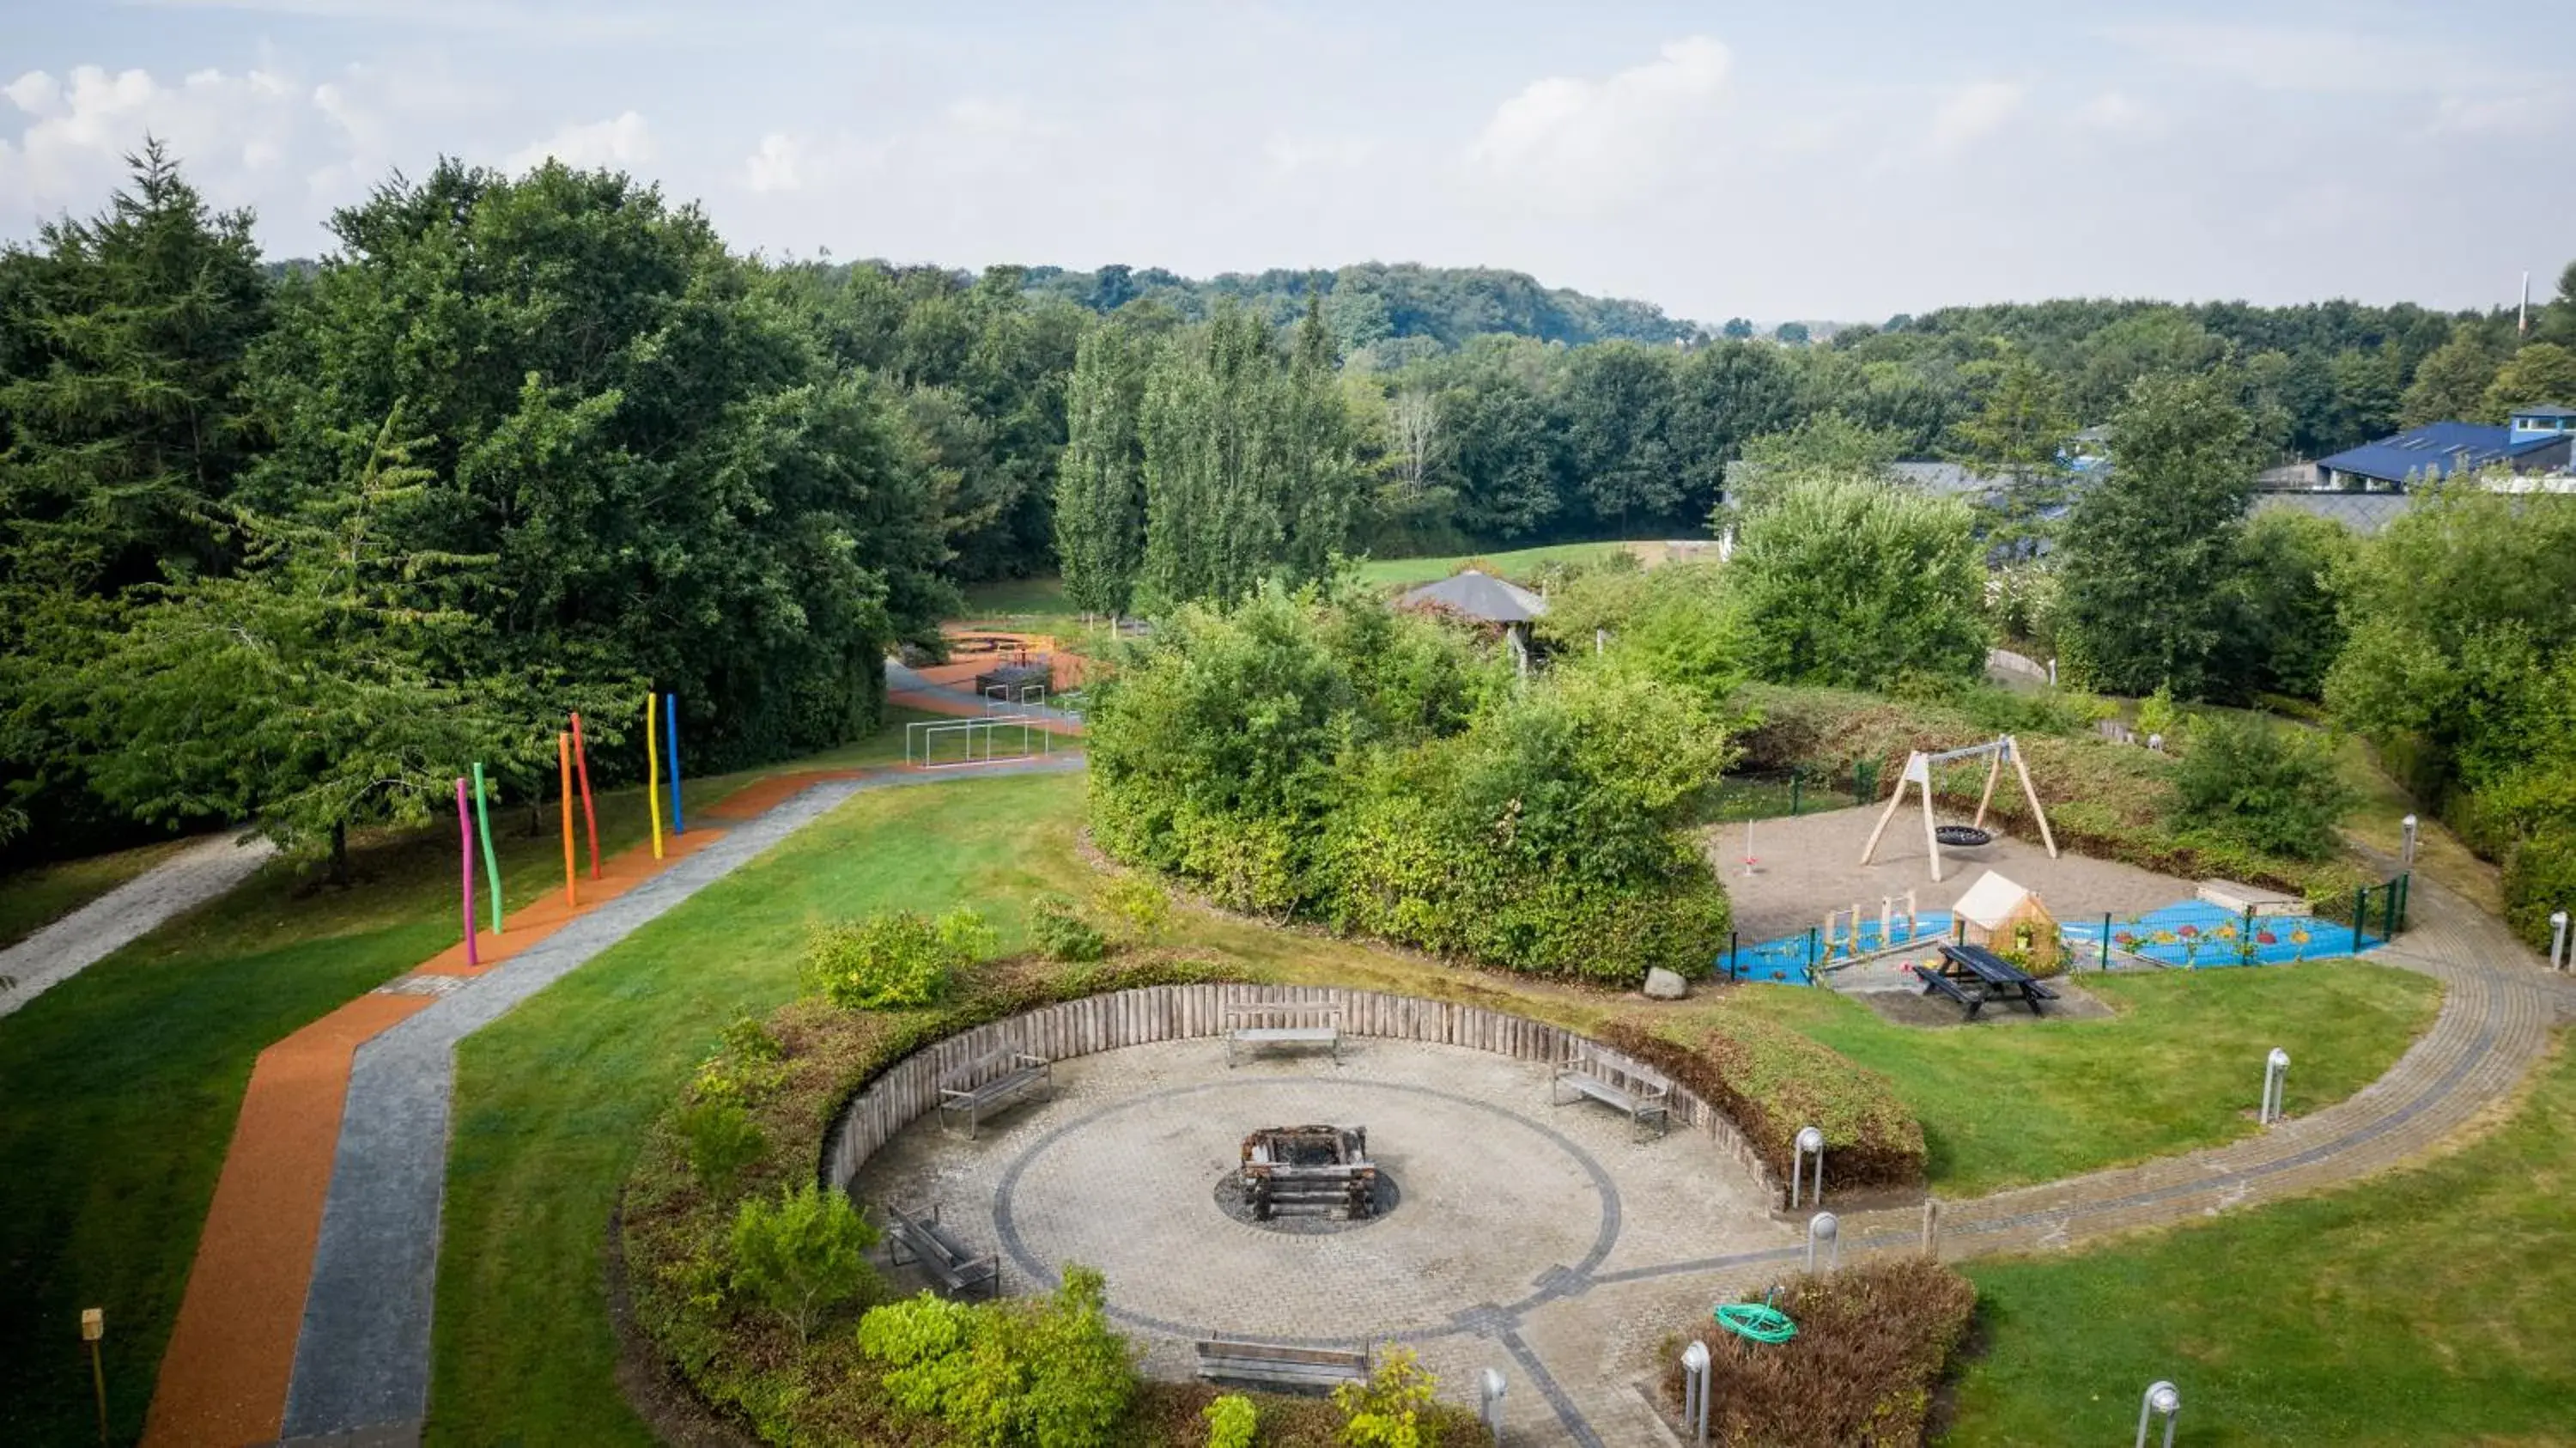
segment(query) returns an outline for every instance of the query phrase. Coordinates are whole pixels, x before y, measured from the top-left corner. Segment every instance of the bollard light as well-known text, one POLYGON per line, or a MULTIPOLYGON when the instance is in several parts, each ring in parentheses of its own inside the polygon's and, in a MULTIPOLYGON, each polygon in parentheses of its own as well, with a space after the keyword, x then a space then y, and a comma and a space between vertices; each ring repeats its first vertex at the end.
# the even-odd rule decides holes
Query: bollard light
POLYGON ((1800 1128, 1793 1141, 1792 1196, 1790 1206, 1793 1211, 1801 1204, 1800 1185, 1807 1157, 1814 1157, 1812 1202, 1821 1205, 1825 1139, 1820 1129, 1814 1126, 1800 1128))
POLYGON ((1507 1389, 1503 1374, 1497 1369, 1488 1367, 1481 1371, 1479 1379, 1480 1397, 1480 1418, 1499 1443, 1502 1432, 1502 1403, 1507 1389))
POLYGON ((2148 1386, 2143 1399, 2134 1448, 2146 1448, 2151 1418, 2160 1414, 2164 1421, 2163 1448, 2172 1448, 2180 1404, 2178 1391, 2171 1382, 2160 1380, 2148 1386))
POLYGON ((2417 855, 2419 823, 2417 816, 2411 813, 2403 817, 2401 823, 2401 870, 2411 870, 2417 855))
POLYGON ((2258 1124, 2269 1125, 2278 1121, 2284 1113, 2284 1103, 2286 1072, 2291 1063, 2287 1051, 2275 1047, 2267 1056, 2262 1098, 2258 1114, 2258 1124))
POLYGON ((1819 1211, 1811 1218, 1808 1233, 1807 1271, 1811 1274, 1817 1273, 1820 1247, 1825 1258, 1825 1270, 1834 1270, 1838 1265, 1838 1220, 1833 1213, 1819 1211))
POLYGON ((2569 964, 2569 944, 2570 915, 2567 910, 2554 911, 2549 918, 2552 929, 2549 964, 2555 969, 2567 969, 2569 964))
POLYGON ((1709 1435, 1711 1383, 1711 1352, 1704 1341, 1694 1340, 1683 1350, 1682 1361, 1685 1373, 1684 1390, 1684 1421, 1693 1428, 1696 1443, 1705 1448, 1709 1435))

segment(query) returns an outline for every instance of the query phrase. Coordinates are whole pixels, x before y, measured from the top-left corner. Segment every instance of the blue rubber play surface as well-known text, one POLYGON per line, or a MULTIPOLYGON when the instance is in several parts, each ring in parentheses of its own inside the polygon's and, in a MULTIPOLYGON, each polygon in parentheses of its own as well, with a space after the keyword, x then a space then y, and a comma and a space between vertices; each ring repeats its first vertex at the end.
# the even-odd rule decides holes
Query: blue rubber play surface
MULTIPOLYGON (((2190 969, 2290 963, 2312 958, 2341 958, 2361 954, 2387 943, 2381 933, 2303 915, 2247 917, 2195 899, 2110 922, 2111 960, 2114 966, 2144 963, 2190 969)), ((1820 930, 1779 937, 1719 953, 1712 972, 1719 979, 1803 985, 1816 985, 1820 972, 1847 967, 1855 956, 1866 957, 1920 943, 1926 956, 1948 935, 1953 918, 1947 910, 1918 914, 1911 932, 1900 918, 1883 941, 1875 918, 1860 922, 1857 942, 1841 936, 1827 943, 1820 930)), ((2103 922, 2099 919, 2060 922, 2061 940, 2075 970, 2093 969, 2102 959, 2103 922)))

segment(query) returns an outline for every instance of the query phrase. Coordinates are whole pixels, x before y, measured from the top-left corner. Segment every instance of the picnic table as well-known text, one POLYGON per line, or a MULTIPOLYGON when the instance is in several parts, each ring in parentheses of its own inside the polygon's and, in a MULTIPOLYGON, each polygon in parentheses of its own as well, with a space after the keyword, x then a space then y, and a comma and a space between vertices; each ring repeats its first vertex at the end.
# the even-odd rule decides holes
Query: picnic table
POLYGON ((2044 1001, 2059 999, 2058 995, 2029 974, 1984 946, 1945 943, 1939 947, 1939 964, 1912 966, 1913 971, 1925 984, 1925 994, 1940 994, 1963 1006, 1967 1018, 1973 1021, 1986 1003, 2020 1001, 2027 1004, 2035 1016, 2042 1013, 2044 1001))

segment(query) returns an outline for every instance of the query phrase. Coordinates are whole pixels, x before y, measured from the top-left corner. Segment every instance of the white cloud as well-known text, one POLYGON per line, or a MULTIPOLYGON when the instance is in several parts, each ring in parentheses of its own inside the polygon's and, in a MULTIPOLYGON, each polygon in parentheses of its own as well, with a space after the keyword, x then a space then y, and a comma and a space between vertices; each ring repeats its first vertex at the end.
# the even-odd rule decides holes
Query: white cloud
POLYGON ((785 133, 770 133, 762 138, 758 149, 744 161, 743 185, 757 193, 792 192, 802 188, 800 160, 802 148, 796 139, 785 133))
POLYGON ((2092 97, 2075 113, 2078 122, 2099 130, 2120 135, 2147 135, 2163 130, 2164 119, 2160 113, 2118 90, 2109 90, 2092 97))
POLYGON ((1365 166, 1377 156, 1378 144, 1373 138, 1361 136, 1317 137, 1274 135, 1264 144, 1263 154, 1272 169, 1283 175, 1302 173, 1353 171, 1365 166))
POLYGON ((2296 92, 2393 94, 2448 90, 2463 84, 2493 85, 2503 67, 2494 53, 2393 38, 2341 27, 2306 28, 2223 22, 2178 21, 2117 25, 2104 32, 2115 41, 2161 62, 2258 89, 2296 92))
POLYGON ((1931 119, 1928 136, 1931 148, 1938 153, 1954 154, 1995 133, 2020 112, 2027 94, 2021 85, 2004 82, 1985 82, 1967 86, 1951 94, 1937 107, 1931 119))
POLYGON ((112 73, 99 66, 79 66, 60 78, 39 70, 20 75, 5 92, 27 120, 13 150, 0 145, 0 218, 15 222, 74 209, 88 211, 126 177, 125 156, 140 150, 147 137, 158 137, 187 165, 190 178, 217 201, 259 189, 261 173, 275 170, 295 148, 319 129, 320 118, 298 86, 280 74, 257 70, 234 74, 205 69, 166 85, 141 68, 112 73))
POLYGON ((537 167, 550 158, 577 169, 606 167, 631 168, 654 159, 655 147, 647 120, 634 110, 628 110, 609 120, 565 126, 549 139, 514 152, 503 161, 502 169, 513 176, 537 167))
POLYGON ((1602 78, 1552 77, 1535 81, 1496 108, 1468 152, 1472 165, 1490 178, 1511 185, 1554 189, 1562 201, 1606 203, 1639 195, 1666 177, 1675 159, 1709 140, 1707 133, 1728 88, 1733 57, 1724 45, 1707 36, 1691 36, 1663 45, 1656 60, 1602 78))

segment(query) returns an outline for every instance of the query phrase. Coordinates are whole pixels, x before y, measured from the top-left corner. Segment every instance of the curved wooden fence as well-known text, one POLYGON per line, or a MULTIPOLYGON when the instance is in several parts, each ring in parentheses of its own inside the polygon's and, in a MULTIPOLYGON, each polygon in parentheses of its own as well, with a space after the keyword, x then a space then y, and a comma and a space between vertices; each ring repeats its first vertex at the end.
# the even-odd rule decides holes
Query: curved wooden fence
POLYGON ((1672 1121, 1706 1136, 1777 1195, 1781 1187, 1737 1127, 1694 1094, 1613 1049, 1562 1028, 1481 1007, 1343 988, 1204 984, 1159 986, 1113 992, 1041 1008, 967 1030, 898 1061, 846 1105, 827 1134, 821 1168, 825 1184, 846 1189, 869 1157, 902 1129, 936 1107, 938 1082, 957 1067, 999 1050, 1024 1051, 1054 1061, 1131 1046, 1223 1035, 1225 1007, 1260 1003, 1339 1006, 1345 1036, 1459 1046, 1553 1066, 1586 1051, 1615 1082, 1629 1074, 1670 1088, 1672 1121))

